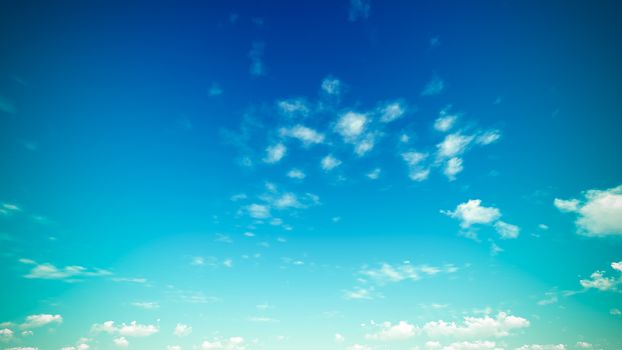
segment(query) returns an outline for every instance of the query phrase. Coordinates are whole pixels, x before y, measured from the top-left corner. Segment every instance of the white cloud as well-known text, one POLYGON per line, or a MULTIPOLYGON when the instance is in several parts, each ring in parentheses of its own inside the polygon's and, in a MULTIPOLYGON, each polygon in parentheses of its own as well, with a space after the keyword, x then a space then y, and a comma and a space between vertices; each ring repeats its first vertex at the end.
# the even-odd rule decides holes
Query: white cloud
POLYGON ((281 197, 276 198, 274 202, 274 206, 278 209, 299 208, 303 206, 298 200, 297 196, 293 193, 285 193, 280 196, 281 197))
POLYGON ((453 115, 442 115, 434 121, 434 128, 438 131, 444 132, 448 131, 453 127, 457 120, 457 116, 453 115))
POLYGON ((175 328, 173 334, 176 336, 180 337, 184 337, 190 335, 192 332, 192 327, 188 325, 184 324, 178 323, 175 328))
POLYGON ((618 262, 612 262, 611 264, 611 268, 618 271, 622 272, 622 261, 618 262))
POLYGON ((399 101, 393 101, 395 102, 390 102, 379 108, 380 121, 384 123, 388 123, 396 120, 404 116, 406 112, 406 107, 403 102, 399 101))
POLYGON ((306 175, 302 170, 294 168, 289 171, 288 170, 287 177, 300 180, 304 179, 306 176, 306 175))
POLYGON ((442 350, 504 350, 498 347, 496 343, 492 341, 476 340, 478 341, 469 341, 455 342, 443 347, 442 350))
POLYGON ((456 179, 456 175, 462 171, 463 170, 462 159, 457 157, 453 157, 448 160, 446 164, 444 169, 444 173, 450 181, 452 181, 456 179))
POLYGON ((107 321, 102 324, 94 324, 92 327, 92 331, 97 332, 103 332, 111 334, 117 334, 121 336, 136 337, 145 337, 153 335, 159 331, 158 327, 153 325, 147 325, 139 324, 135 321, 133 321, 129 324, 124 323, 120 325, 115 325, 114 321, 107 321))
POLYGON ((278 144, 273 145, 266 148, 266 155, 263 160, 264 162, 269 163, 276 163, 278 162, 285 156, 287 149, 282 143, 278 143, 278 144))
POLYGON ((602 237, 610 235, 622 235, 622 185, 605 190, 591 190, 585 191, 583 200, 574 199, 568 200, 555 199, 554 204, 560 211, 576 213, 577 217, 575 223, 579 234, 602 237))
POLYGON ((481 206, 481 200, 477 199, 472 199, 458 205, 454 211, 441 211, 445 214, 452 218, 460 220, 460 226, 463 228, 468 228, 475 224, 491 224, 502 216, 498 208, 490 207, 481 206))
POLYGON ((497 337, 504 337, 510 335, 510 331, 528 327, 530 324, 528 320, 524 318, 515 316, 501 312, 494 318, 487 315, 483 317, 464 317, 463 324, 459 325, 454 322, 436 321, 426 323, 423 328, 427 335, 433 338, 438 337, 443 337, 447 336, 459 338, 474 338, 497 337))
POLYGON ((280 112, 284 115, 288 117, 305 117, 310 113, 310 109, 307 104, 305 100, 301 99, 288 99, 286 100, 281 100, 277 102, 277 106, 280 112))
POLYGON ((350 111, 341 116, 338 120, 334 128, 334 131, 341 135, 346 143, 354 143, 362 134, 365 130, 368 120, 367 115, 350 111))
POLYGON ((504 239, 513 239, 518 237, 520 232, 520 230, 518 226, 506 223, 500 220, 494 224, 494 227, 498 234, 504 239))
POLYGON ((341 94, 343 88, 342 84, 340 80, 332 77, 327 77, 322 81, 321 86, 322 91, 329 95, 337 95, 337 96, 341 94))
POLYGON ((475 142, 482 145, 488 145, 493 143, 497 141, 501 138, 501 134, 499 130, 489 130, 477 136, 475 142))
POLYGON ((112 341, 114 342, 116 346, 121 347, 128 347, 129 345, 129 341, 124 337, 120 337, 116 338, 112 341))
POLYGON ((5 328, 4 329, 0 329, 0 340, 6 341, 12 338, 14 334, 14 333, 11 329, 5 328))
POLYGON ((338 159, 336 158, 331 155, 326 155, 321 161, 321 166, 323 170, 328 171, 329 171, 341 165, 343 163, 338 159))
POLYGON ((532 344, 530 345, 524 345, 516 349, 517 350, 566 350, 566 349, 565 345, 561 344, 550 344, 546 345, 536 344, 532 344))
POLYGON ((359 19, 366 19, 369 17, 370 9, 370 0, 350 0, 349 19, 351 21, 355 21, 359 19))
MULTIPOLYGON (((622 284, 622 275, 617 278, 613 277, 606 277, 604 271, 596 271, 591 274, 589 279, 584 279, 580 280, 580 284, 587 289, 592 288, 597 289, 601 291, 610 291, 617 290, 618 285, 622 284)), ((614 262, 610 265, 614 270, 621 271, 619 263, 614 262)))
POLYGON ((161 306, 156 302, 133 302, 132 305, 139 308, 146 309, 157 309, 161 306))
POLYGON ((616 308, 614 308, 609 311, 610 315, 617 316, 618 316, 622 315, 622 311, 616 308))
POLYGON ((315 130, 305 126, 301 125, 296 125, 290 128, 283 128, 279 129, 279 134, 283 137, 289 137, 297 139, 302 142, 305 147, 309 146, 313 144, 320 144, 324 142, 325 136, 315 130))
POLYGON ((167 345, 167 350, 182 350, 181 346, 177 345, 169 345, 168 347, 167 345))
POLYGON ((399 323, 394 325, 389 322, 385 322, 380 325, 381 329, 377 332, 372 334, 366 334, 365 338, 369 340, 391 341, 398 340, 403 340, 411 338, 418 334, 419 330, 416 326, 409 323, 405 321, 400 321, 399 323))
POLYGON ((50 324, 54 323, 58 324, 62 323, 63 319, 61 315, 57 314, 56 315, 48 314, 39 314, 37 315, 33 315, 27 316, 25 322, 21 326, 22 329, 27 329, 36 328, 50 324))
POLYGON ((343 291, 343 297, 348 300, 369 300, 374 299, 375 296, 372 288, 354 288, 356 289, 343 291))
POLYGON ((6 348, 5 350, 38 350, 38 348, 36 347, 14 347, 10 348, 6 348))
POLYGON ((473 140, 473 136, 463 135, 459 133, 454 133, 446 136, 442 142, 437 145, 438 153, 439 157, 446 158, 451 158, 460 155, 465 152, 473 140))
POLYGON ((227 339, 222 340, 216 339, 211 341, 204 341, 201 346, 201 349, 206 350, 244 350, 244 339, 241 337, 232 337, 227 339))
POLYGON ((592 344, 584 341, 580 341, 576 343, 576 346, 583 349, 591 349, 593 347, 592 344))
POLYGON ((253 203, 246 207, 247 210, 249 214, 252 218, 259 219, 263 219, 267 218, 271 216, 269 206, 253 203))
POLYGON ((422 165, 423 161, 429 156, 425 153, 418 152, 412 151, 401 153, 402 158, 406 163, 409 169, 409 177, 414 181, 423 181, 427 179, 429 175, 429 169, 424 168, 422 165))
POLYGON ((442 272, 447 273, 453 273, 457 271, 457 268, 453 265, 446 265, 443 267, 437 267, 425 265, 416 266, 407 261, 400 264, 393 265, 386 263, 381 264, 379 268, 363 268, 360 273, 375 282, 381 284, 399 282, 407 280, 417 281, 424 276, 428 276, 435 275, 442 272))
POLYGON ((342 335, 338 333, 336 333, 335 336, 335 342, 340 343, 344 342, 345 341, 345 337, 342 335))
POLYGON ((359 344, 355 344, 347 348, 349 350, 370 350, 372 349, 368 346, 359 344))
POLYGON ((14 204, 8 203, 3 203, 0 207, 0 214, 5 215, 9 215, 21 211, 21 208, 18 206, 14 204))
POLYGON ((376 168, 374 169, 365 175, 370 179, 375 180, 379 178, 381 173, 381 169, 380 168, 376 168))
POLYGON ((441 93, 445 90, 445 84, 443 80, 436 76, 434 76, 425 86, 421 93, 422 96, 432 96, 437 95, 441 93))
POLYGON ((30 279, 57 279, 69 281, 75 281, 81 277, 90 277, 105 276, 113 274, 110 271, 99 269, 90 270, 82 266, 75 265, 59 268, 50 263, 46 263, 38 264, 34 261, 29 259, 20 259, 19 262, 29 265, 36 265, 23 277, 30 279))

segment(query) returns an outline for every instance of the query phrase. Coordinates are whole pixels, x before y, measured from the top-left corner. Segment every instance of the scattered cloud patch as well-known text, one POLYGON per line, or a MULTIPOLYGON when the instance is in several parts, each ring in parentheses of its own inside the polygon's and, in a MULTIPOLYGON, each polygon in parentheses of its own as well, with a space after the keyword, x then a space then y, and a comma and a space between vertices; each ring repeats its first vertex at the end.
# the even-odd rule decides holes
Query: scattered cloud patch
POLYGON ((561 211, 575 214, 577 218, 575 222, 577 229, 577 233, 588 236, 601 237, 622 235, 622 185, 605 190, 598 190, 594 189, 583 192, 583 198, 566 200, 555 198, 554 205, 561 211))

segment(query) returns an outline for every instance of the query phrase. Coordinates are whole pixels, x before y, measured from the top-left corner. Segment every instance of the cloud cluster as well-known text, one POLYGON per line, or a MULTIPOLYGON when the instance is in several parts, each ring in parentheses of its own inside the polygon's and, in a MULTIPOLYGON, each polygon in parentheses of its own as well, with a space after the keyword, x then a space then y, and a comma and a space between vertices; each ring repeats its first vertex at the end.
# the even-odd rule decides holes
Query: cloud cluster
POLYGON ((159 331, 159 327, 154 325, 148 325, 140 324, 135 321, 130 322, 130 324, 123 323, 117 326, 114 321, 107 321, 101 324, 94 324, 91 329, 94 333, 102 332, 121 336, 134 337, 147 337, 153 335, 159 331))
POLYGON ((45 263, 39 264, 33 260, 24 258, 19 260, 21 263, 33 266, 29 272, 23 277, 30 279, 56 279, 71 282, 79 281, 82 277, 95 277, 112 275, 112 272, 102 269, 95 269, 91 270, 85 267, 77 265, 73 265, 59 268, 50 263, 45 263))
POLYGON ((605 271, 596 271, 592 273, 588 279, 582 279, 579 281, 582 287, 588 289, 596 289, 600 291, 613 291, 617 290, 618 286, 622 284, 622 261, 618 262, 612 262, 610 266, 614 271, 620 272, 620 276, 616 277, 605 277, 605 271))
POLYGON ((476 234, 471 228, 477 225, 492 226, 502 239, 514 239, 518 237, 520 233, 519 227, 500 220, 501 216, 500 209, 493 207, 488 207, 481 205, 482 201, 478 199, 472 199, 460 204, 453 210, 441 210, 441 213, 460 221, 460 226, 466 233, 464 234, 468 237, 476 238, 476 234))

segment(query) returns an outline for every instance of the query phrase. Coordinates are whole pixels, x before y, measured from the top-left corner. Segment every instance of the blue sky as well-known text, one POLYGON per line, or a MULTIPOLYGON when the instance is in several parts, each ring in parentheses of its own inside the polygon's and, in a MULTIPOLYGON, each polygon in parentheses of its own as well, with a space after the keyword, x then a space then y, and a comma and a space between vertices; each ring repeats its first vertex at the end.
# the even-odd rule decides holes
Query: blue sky
POLYGON ((0 6, 0 196, 0 349, 76 349, 334 350, 622 349, 622 140, 622 72, 621 7, 613 1, 488 2, 338 0, 311 2, 262 1, 158 2, 3 2, 0 6))

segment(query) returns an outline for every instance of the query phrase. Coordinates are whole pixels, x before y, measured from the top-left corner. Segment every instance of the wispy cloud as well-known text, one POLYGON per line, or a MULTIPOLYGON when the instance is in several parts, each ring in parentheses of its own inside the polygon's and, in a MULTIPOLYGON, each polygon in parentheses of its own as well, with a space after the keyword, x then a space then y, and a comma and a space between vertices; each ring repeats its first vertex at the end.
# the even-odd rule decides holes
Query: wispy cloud
POLYGON ((80 280, 85 277, 95 277, 112 275, 112 272, 102 269, 89 269, 85 267, 77 265, 73 265, 59 268, 50 263, 45 263, 39 264, 32 260, 28 259, 20 259, 19 261, 24 264, 33 266, 31 270, 23 277, 30 279, 52 279, 63 280, 67 282, 75 282, 80 280))
POLYGON ((265 75, 265 68, 263 60, 264 53, 265 47, 265 43, 263 42, 257 41, 252 43, 251 49, 248 54, 248 56, 251 62, 250 67, 250 75, 257 77, 265 75))
POLYGON ((351 21, 356 21, 360 19, 367 19, 370 14, 370 0, 350 0, 349 19, 351 21))

